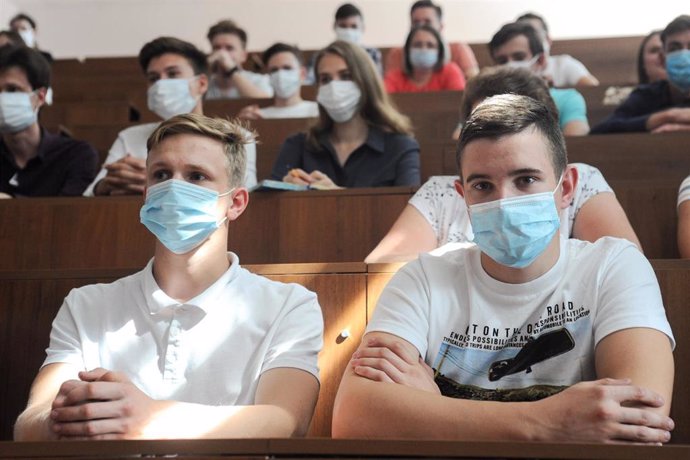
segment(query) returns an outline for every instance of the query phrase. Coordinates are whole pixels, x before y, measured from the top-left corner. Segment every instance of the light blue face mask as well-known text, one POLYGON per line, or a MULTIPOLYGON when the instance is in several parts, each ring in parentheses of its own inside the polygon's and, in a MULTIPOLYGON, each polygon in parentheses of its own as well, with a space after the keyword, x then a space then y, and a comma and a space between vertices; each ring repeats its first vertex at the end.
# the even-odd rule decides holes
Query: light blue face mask
POLYGON ((438 61, 438 55, 439 51, 436 49, 410 48, 410 63, 412 67, 426 69, 430 69, 434 67, 438 61))
POLYGON ((666 57, 666 68, 669 81, 685 93, 690 92, 690 50, 683 49, 669 53, 666 57))
POLYGON ((140 220, 157 238, 164 245, 171 251, 177 254, 184 254, 196 248, 212 234, 227 218, 217 221, 217 206, 218 198, 230 194, 234 188, 222 194, 206 188, 175 179, 171 179, 148 188, 145 202, 140 211, 140 220))
POLYGON ((475 242, 481 251, 500 264, 515 268, 523 268, 531 264, 538 256, 542 254, 560 227, 560 221, 553 194, 560 186, 562 177, 554 191, 527 195, 517 196, 469 206, 469 212, 475 242))

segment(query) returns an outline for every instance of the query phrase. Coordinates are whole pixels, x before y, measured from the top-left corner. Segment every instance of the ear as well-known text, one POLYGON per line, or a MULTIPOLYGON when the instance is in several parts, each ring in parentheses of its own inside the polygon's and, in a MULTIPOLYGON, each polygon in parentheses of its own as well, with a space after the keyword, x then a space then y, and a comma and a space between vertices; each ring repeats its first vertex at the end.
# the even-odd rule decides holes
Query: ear
POLYGON ((540 69, 544 69, 546 65, 546 57, 544 52, 542 52, 539 56, 536 62, 538 68, 540 69))
POLYGON ((306 80, 307 76, 307 70, 305 66, 300 66, 300 81, 303 82, 306 80))
POLYGON ((227 216, 228 222, 236 220, 239 216, 243 213, 247 206, 249 201, 249 194, 246 188, 242 187, 239 187, 229 196, 232 201, 228 208, 226 216, 227 216))
POLYGON ((555 196, 557 207, 560 209, 565 209, 570 206, 570 205, 574 199, 575 192, 579 180, 577 168, 573 165, 567 165, 564 174, 563 179, 560 186, 560 190, 557 190, 555 196))
POLYGON ((207 75, 203 73, 202 73, 197 76, 197 82, 199 94, 202 96, 205 95, 208 89, 209 84, 207 75))
POLYGON ((459 180, 461 179, 457 179, 454 181, 454 185, 455 189, 460 196, 464 199, 465 195, 463 183, 459 180))
POLYGON ((37 90, 35 94, 36 94, 36 99, 37 103, 35 108, 38 109, 44 105, 46 104, 46 102, 47 88, 43 87, 37 90))
POLYGON ((239 56, 239 60, 238 64, 241 65, 245 63, 247 59, 248 55, 248 53, 246 49, 242 49, 240 52, 239 56))

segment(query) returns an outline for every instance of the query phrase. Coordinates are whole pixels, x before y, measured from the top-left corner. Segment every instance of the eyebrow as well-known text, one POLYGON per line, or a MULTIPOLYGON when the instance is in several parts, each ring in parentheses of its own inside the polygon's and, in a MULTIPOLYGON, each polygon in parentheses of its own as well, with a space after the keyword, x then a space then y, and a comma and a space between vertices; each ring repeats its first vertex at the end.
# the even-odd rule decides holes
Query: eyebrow
MULTIPOLYGON (((514 170, 508 173, 509 177, 521 176, 526 174, 539 175, 543 174, 542 170, 534 168, 519 168, 521 169, 514 170)), ((490 176, 486 174, 472 174, 465 178, 466 182, 470 182, 474 180, 483 179, 490 179, 490 176)))

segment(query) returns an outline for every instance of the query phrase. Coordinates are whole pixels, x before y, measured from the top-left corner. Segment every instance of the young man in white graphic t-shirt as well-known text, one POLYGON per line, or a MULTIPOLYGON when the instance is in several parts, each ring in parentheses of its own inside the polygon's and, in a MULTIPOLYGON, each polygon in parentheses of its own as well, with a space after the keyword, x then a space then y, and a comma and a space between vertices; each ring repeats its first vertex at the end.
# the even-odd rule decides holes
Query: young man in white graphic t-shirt
POLYGON ((559 236, 559 210, 568 207, 574 191, 572 172, 568 168, 564 142, 557 123, 543 104, 525 96, 499 95, 488 99, 477 107, 463 129, 458 150, 459 179, 455 185, 467 204, 476 245, 437 256, 425 255, 403 267, 384 289, 362 342, 345 373, 335 401, 333 435, 337 437, 364 437, 481 440, 520 440, 659 443, 668 441, 674 422, 668 417, 673 383, 673 337, 664 312, 659 288, 650 264, 631 242, 607 236, 591 243, 559 236))

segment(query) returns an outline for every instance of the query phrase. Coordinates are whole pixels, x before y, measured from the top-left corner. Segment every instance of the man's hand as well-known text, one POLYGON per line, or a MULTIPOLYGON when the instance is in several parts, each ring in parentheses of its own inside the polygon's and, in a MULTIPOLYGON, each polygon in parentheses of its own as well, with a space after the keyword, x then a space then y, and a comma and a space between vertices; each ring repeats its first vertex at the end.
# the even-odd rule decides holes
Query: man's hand
POLYGON ((539 437, 553 442, 564 441, 659 444, 669 441, 674 422, 668 417, 648 409, 663 406, 663 398, 653 391, 633 385, 627 380, 619 380, 606 378, 595 381, 578 383, 558 394, 533 403, 532 408, 539 437))
POLYGON ((52 404, 51 419, 53 431, 62 439, 136 439, 145 438, 148 425, 158 412, 166 408, 169 402, 153 400, 141 391, 123 374, 99 368, 91 371, 79 373, 79 380, 68 380, 62 384, 57 395, 52 404))
POLYGON ((434 380, 433 371, 415 351, 404 346, 401 341, 392 336, 376 336, 364 337, 362 346, 354 353, 350 364, 357 375, 375 381, 395 383, 440 395, 440 391, 434 380))
POLYGON ((690 108, 672 108, 657 112, 649 116, 646 123, 647 130, 651 132, 657 132, 656 130, 666 125, 690 125, 690 108))
POLYGON ((255 104, 244 107, 239 113, 237 118, 252 120, 263 119, 259 106, 255 104))
POLYGON ((674 123, 667 123, 658 127, 651 131, 653 134, 661 133, 677 131, 683 131, 690 130, 690 124, 674 123))
POLYGON ((141 194, 144 192, 146 181, 146 167, 145 160, 128 155, 115 162, 105 166, 107 173, 105 177, 98 183, 94 191, 96 195, 110 195, 141 194))
POLYGON ((239 65, 227 50, 220 49, 215 51, 209 56, 208 60, 209 66, 214 73, 226 73, 231 71, 239 65))

